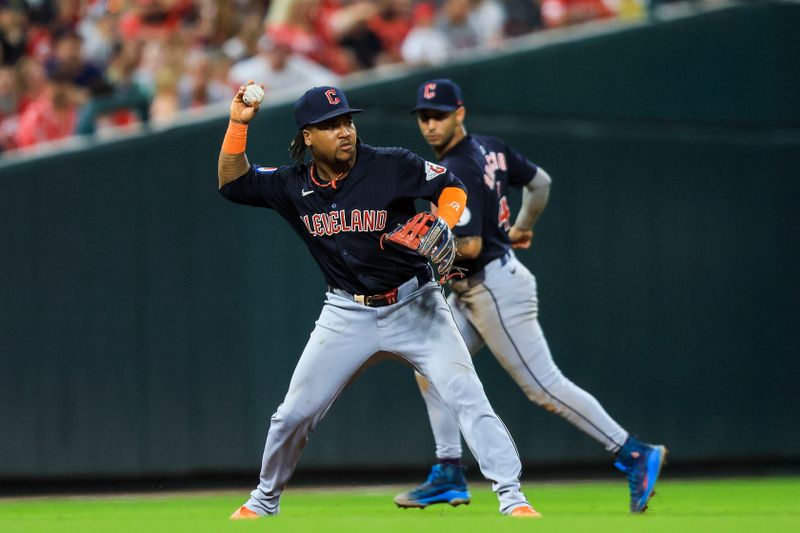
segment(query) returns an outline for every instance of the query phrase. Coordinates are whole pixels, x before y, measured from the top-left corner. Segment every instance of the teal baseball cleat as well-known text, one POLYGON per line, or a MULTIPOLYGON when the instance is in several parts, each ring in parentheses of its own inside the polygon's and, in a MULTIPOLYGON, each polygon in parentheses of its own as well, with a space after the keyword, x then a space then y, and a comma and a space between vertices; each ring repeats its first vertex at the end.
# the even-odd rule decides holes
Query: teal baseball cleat
POLYGON ((649 500, 654 494, 654 489, 667 454, 667 449, 661 445, 652 445, 640 442, 630 436, 618 453, 615 466, 627 476, 630 494, 630 513, 642 513, 647 509, 649 500))
POLYGON ((458 465, 440 463, 433 466, 426 482, 412 490, 396 495, 394 501, 400 508, 424 508, 431 504, 445 503, 455 506, 470 503, 470 497, 464 477, 462 467, 458 465))

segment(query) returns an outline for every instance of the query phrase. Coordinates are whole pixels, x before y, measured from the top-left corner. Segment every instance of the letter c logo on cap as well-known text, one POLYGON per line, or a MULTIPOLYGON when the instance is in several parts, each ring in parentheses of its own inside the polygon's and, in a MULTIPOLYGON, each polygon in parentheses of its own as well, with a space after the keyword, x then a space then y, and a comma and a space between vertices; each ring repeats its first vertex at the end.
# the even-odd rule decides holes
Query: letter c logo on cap
POLYGON ((426 99, 431 99, 435 97, 436 95, 435 89, 437 84, 435 83, 430 83, 425 85, 423 93, 423 97, 426 99))
POLYGON ((332 105, 338 104, 341 100, 337 95, 335 89, 330 89, 325 92, 325 95, 329 103, 332 105))

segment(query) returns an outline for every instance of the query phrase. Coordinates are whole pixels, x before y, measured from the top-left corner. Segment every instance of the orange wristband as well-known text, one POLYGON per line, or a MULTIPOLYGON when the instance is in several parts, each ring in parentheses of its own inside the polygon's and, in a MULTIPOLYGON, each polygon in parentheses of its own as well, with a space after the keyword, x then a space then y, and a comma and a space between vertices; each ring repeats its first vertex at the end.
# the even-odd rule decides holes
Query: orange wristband
POLYGON ((457 223, 466 206, 467 195, 465 191, 457 187, 447 187, 442 190, 437 203, 438 209, 438 216, 444 219, 448 224, 452 229, 457 223))
POLYGON ((222 151, 229 154, 239 154, 245 152, 248 125, 230 121, 222 146, 222 151))

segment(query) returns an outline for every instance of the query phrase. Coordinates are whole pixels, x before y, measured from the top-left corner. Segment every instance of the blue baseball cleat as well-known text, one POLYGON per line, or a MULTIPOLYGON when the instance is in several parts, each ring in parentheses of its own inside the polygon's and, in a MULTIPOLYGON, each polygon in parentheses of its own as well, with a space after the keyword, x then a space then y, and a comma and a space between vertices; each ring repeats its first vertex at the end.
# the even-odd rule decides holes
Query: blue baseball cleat
POLYGON ((617 468, 626 474, 628 480, 630 495, 630 513, 643 513, 647 508, 648 501, 654 493, 654 489, 667 454, 667 449, 661 445, 652 445, 640 442, 630 436, 623 447, 619 450, 615 464, 617 468))
POLYGON ((424 508, 431 504, 446 503, 455 506, 470 503, 470 496, 461 466, 457 465, 440 463, 433 466, 426 482, 412 490, 395 496, 394 501, 400 508, 424 508))

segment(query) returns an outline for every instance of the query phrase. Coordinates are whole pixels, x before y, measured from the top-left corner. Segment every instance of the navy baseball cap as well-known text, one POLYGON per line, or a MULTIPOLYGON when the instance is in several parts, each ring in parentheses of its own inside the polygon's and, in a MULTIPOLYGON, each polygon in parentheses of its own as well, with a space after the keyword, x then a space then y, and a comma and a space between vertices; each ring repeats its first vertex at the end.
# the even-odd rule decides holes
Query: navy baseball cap
POLYGON ((424 82, 418 87, 417 105, 410 111, 413 113, 425 109, 429 109, 450 112, 455 110, 463 105, 463 99, 461 89, 456 83, 449 79, 435 79, 424 82))
POLYGON ((345 94, 338 88, 330 86, 324 86, 311 88, 303 94, 294 104, 294 118, 299 129, 307 125, 316 124, 340 115, 358 113, 363 110, 349 107, 345 94))

